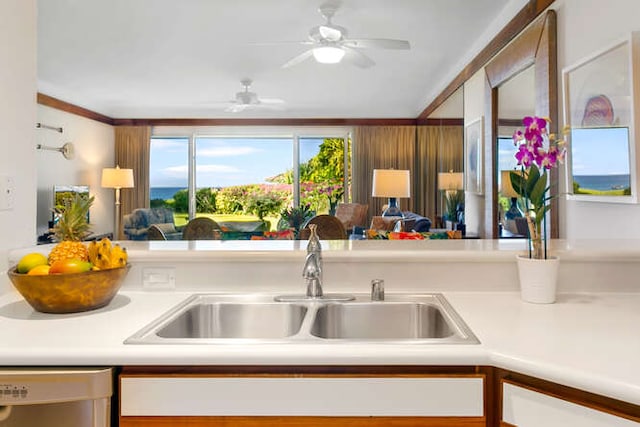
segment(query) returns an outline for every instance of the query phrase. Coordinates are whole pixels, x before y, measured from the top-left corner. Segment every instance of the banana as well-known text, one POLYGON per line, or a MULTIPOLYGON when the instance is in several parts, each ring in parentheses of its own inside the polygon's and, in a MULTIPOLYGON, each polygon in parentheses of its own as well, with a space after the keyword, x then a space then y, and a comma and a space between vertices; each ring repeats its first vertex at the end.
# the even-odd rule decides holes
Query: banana
POLYGON ((107 238, 103 238, 99 242, 93 241, 88 245, 89 260, 94 266, 96 270, 124 267, 126 265, 128 260, 128 255, 125 248, 122 247, 118 244, 114 244, 107 238))
POLYGON ((111 250, 111 268, 116 268, 125 266, 127 263, 128 256, 125 248, 122 248, 119 244, 115 244, 111 250))

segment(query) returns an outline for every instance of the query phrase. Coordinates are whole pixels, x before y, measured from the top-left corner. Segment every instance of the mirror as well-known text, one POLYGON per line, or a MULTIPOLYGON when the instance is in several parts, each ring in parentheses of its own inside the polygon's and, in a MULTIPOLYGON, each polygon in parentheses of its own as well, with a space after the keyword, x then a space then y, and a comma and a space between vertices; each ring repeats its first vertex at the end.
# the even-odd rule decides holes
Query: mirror
MULTIPOLYGON (((485 141, 495 141, 491 144, 486 144, 485 153, 485 170, 493 172, 485 174, 485 216, 484 237, 496 239, 500 233, 499 200, 499 189, 498 138, 500 134, 500 90, 510 91, 509 81, 518 77, 526 78, 528 72, 532 74, 534 83, 535 115, 551 118, 551 132, 557 132, 557 69, 556 46, 556 13, 551 10, 543 14, 532 23, 486 65, 485 69, 487 81, 486 88, 487 95, 485 141)), ((558 219, 557 198, 553 198, 550 219, 550 237, 558 238, 558 219)), ((552 185, 552 196, 558 193, 558 170, 552 169, 550 178, 552 185)), ((519 93, 524 89, 515 88, 519 93)), ((519 117, 519 122, 527 113, 519 117)), ((526 110, 526 106, 517 115, 526 110)))
POLYGON ((507 179, 503 179, 503 175, 508 176, 508 171, 518 169, 517 162, 515 158, 516 149, 514 145, 512 136, 516 130, 522 129, 522 117, 531 116, 535 114, 535 64, 519 73, 498 87, 498 127, 496 143, 497 161, 496 173, 498 181, 497 185, 498 191, 498 238, 521 238, 526 236, 526 229, 522 229, 523 223, 517 219, 523 217, 523 207, 518 204, 520 202, 507 179))

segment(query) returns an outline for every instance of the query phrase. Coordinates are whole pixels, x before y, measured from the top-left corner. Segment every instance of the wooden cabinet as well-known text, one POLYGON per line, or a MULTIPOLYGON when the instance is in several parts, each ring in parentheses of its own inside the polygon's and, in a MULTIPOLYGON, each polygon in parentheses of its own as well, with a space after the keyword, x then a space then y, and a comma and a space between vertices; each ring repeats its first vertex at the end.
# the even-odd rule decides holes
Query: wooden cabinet
MULTIPOLYGON (((639 427, 640 423, 617 415, 576 403, 544 393, 503 381, 502 386, 502 418, 501 427, 537 427, 541 426, 548 427, 565 427, 569 426, 592 427, 639 427)), ((569 394, 566 398, 571 399, 569 394)))
POLYGON ((348 427, 365 426, 442 426, 477 427, 486 426, 484 398, 485 378, 483 373, 441 374, 408 374, 398 367, 381 374, 369 374, 358 369, 337 374, 312 372, 270 373, 246 373, 234 370, 209 372, 205 369, 200 372, 173 372, 168 368, 163 372, 124 369, 119 379, 120 407, 120 427, 154 426, 253 426, 284 425, 348 427))

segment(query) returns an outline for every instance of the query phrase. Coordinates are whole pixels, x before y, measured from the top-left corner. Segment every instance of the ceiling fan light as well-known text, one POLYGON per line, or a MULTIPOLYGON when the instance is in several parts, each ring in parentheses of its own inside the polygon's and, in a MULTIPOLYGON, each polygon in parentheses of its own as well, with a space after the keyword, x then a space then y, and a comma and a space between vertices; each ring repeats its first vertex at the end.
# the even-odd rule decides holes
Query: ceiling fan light
POLYGON ((327 64, 332 64, 339 63, 345 55, 345 51, 339 47, 331 46, 320 46, 322 47, 317 47, 312 50, 313 55, 316 61, 320 63, 327 64))

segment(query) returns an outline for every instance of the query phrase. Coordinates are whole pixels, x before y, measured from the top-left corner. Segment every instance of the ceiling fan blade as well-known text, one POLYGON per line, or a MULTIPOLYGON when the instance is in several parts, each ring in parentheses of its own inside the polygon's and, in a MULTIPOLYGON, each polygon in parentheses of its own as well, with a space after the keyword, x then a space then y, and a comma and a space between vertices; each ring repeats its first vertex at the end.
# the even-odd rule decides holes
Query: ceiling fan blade
POLYGON ((302 41, 262 41, 250 42, 246 43, 249 45, 256 46, 262 46, 285 45, 313 45, 314 43, 315 42, 309 40, 306 40, 302 41))
POLYGON ((284 100, 276 98, 259 98, 258 101, 260 104, 277 105, 284 104, 285 102, 284 100))
POLYGON ((342 37, 342 32, 337 28, 332 27, 324 25, 318 26, 318 31, 320 35, 323 39, 328 41, 335 42, 339 41, 342 37))
POLYGON ((410 50, 410 44, 407 40, 385 39, 349 39, 342 41, 342 45, 354 48, 378 48, 382 49, 405 50, 410 50))
POLYGON ((342 46, 346 53, 343 60, 347 61, 361 68, 369 68, 375 65, 375 61, 370 58, 361 52, 355 49, 353 49, 347 46, 342 46))
POLYGON ((227 112, 236 113, 241 112, 248 108, 249 104, 234 104, 229 106, 223 111, 227 112))
POLYGON ((312 56, 312 50, 308 50, 293 58, 284 64, 283 63, 282 68, 288 68, 296 65, 302 62, 311 56, 312 56))

